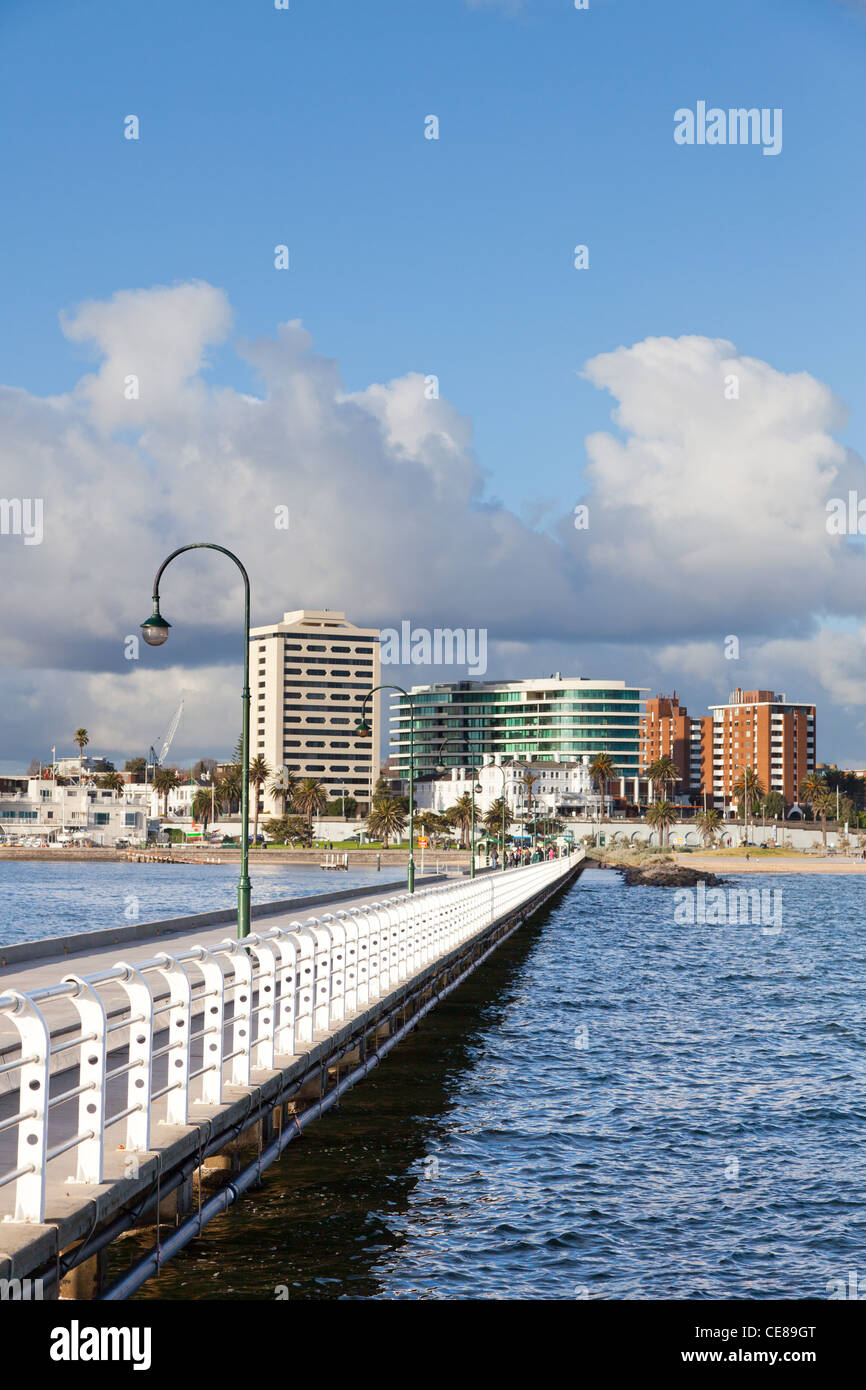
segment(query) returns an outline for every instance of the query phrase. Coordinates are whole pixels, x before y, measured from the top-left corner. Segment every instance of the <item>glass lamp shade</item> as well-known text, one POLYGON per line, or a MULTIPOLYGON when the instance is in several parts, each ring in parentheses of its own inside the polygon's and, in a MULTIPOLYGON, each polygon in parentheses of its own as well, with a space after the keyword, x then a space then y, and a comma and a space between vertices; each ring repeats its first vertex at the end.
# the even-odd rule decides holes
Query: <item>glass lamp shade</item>
POLYGON ((363 719, 357 724, 355 732, 358 737, 368 737, 371 731, 369 726, 363 719))
POLYGON ((142 637, 148 645, 155 646, 164 644, 169 635, 170 625, 160 614, 157 606, 155 605, 154 613, 141 624, 142 637))

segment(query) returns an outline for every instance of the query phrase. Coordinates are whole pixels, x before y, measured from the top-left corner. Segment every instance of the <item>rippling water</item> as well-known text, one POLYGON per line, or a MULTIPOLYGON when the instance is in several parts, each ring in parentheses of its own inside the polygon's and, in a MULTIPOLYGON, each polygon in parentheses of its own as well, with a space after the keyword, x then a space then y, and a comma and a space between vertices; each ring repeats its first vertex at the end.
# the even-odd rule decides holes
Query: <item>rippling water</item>
MULTIPOLYGON (((0 945, 111 927, 134 921, 143 922, 236 906, 238 863, 198 864, 5 860, 0 862, 0 945)), ((399 867, 387 866, 380 872, 364 868, 335 872, 301 865, 257 862, 251 866, 252 903, 332 892, 377 882, 397 882, 401 876, 399 867)))
MULTIPOLYGON (((767 1299, 828 1297, 828 1282, 865 1267, 866 955, 860 909, 864 881, 855 877, 775 875, 730 880, 783 891, 782 931, 770 936, 753 926, 677 927, 671 890, 624 888, 618 874, 589 871, 558 905, 510 941, 330 1114, 310 1127, 266 1176, 264 1186, 213 1224, 138 1295, 144 1298, 271 1298, 282 1284, 293 1298, 767 1299)), ((124 1264, 136 1245, 124 1242, 124 1264)))

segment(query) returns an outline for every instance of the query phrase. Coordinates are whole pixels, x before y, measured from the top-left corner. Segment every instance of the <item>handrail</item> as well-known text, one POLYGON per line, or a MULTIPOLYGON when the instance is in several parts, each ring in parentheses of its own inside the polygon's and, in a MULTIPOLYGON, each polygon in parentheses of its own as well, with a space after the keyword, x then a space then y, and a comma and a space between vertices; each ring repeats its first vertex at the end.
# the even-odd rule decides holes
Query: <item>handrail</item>
POLYGON ((76 1149, 76 1172, 64 1182, 93 1186, 104 1181, 105 1132, 123 1120, 117 1146, 134 1155, 159 1149, 158 1127, 188 1125, 190 1105, 218 1106, 227 1102, 229 1088, 250 1088, 253 1071, 272 1073, 352 1017, 569 873, 583 855, 582 850, 558 858, 457 883, 448 882, 268 930, 239 941, 231 939, 207 947, 197 943, 173 955, 160 952, 144 962, 124 963, 84 976, 68 974, 56 984, 24 992, 10 990, 0 996, 0 1015, 17 1029, 21 1057, 3 1065, 4 1072, 20 1069, 17 1112, 2 1123, 2 1131, 18 1126, 16 1167, 0 1174, 0 1190, 14 1182, 14 1222, 44 1223, 48 1165, 54 1157, 76 1149), (52 1055, 76 1047, 67 1069, 77 1072, 77 1083, 49 1098, 52 1055), (63 1000, 74 1005, 79 1027, 69 1038, 68 1018, 62 1022, 63 1040, 54 1044, 46 1012, 63 1000), (127 1076, 120 1110, 106 1113, 108 1082, 127 1076), (99 990, 118 987, 125 1000, 119 1011, 113 1000, 111 1025, 99 990), (78 1117, 59 1134, 60 1111, 77 1099, 78 1117))

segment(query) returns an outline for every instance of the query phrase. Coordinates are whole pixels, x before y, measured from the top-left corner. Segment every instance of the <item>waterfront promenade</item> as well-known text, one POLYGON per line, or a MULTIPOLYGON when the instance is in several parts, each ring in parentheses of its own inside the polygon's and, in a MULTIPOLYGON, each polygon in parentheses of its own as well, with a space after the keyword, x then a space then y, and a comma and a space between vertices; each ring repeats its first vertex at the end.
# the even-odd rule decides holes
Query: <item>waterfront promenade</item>
POLYGON ((0 1278, 42 1278, 47 1295, 124 1297, 255 1182, 305 1125, 329 1109, 501 943, 583 871, 583 853, 556 860, 384 897, 381 887, 318 898, 313 917, 308 903, 258 909, 250 938, 237 943, 229 913, 97 933, 90 945, 82 937, 11 947, 0 975, 0 1015, 3 1025, 0 1077, 8 1087, 0 1105, 0 1278), (106 1250, 125 1231, 141 1225, 162 1225, 152 1252, 106 1292, 106 1250), (206 1184, 222 1179, 222 1186, 205 1200, 206 1184))

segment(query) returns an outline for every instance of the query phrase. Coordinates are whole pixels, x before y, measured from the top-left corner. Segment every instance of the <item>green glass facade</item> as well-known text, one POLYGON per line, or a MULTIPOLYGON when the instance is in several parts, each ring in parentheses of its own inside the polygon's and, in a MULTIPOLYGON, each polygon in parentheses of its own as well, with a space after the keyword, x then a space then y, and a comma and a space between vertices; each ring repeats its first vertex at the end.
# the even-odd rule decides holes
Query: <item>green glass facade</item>
MULTIPOLYGON (((440 761, 447 766, 469 764, 497 754, 504 760, 533 758, 542 761, 576 761, 585 754, 610 753, 621 776, 634 777, 639 771, 639 727, 643 690, 620 683, 559 680, 501 683, 465 682, 413 688, 411 692, 415 715, 415 775, 433 772, 440 761), (439 751, 444 741, 449 740, 440 757, 439 751)), ((396 696, 392 708, 391 757, 401 776, 408 773, 409 717, 407 701, 396 696)))

